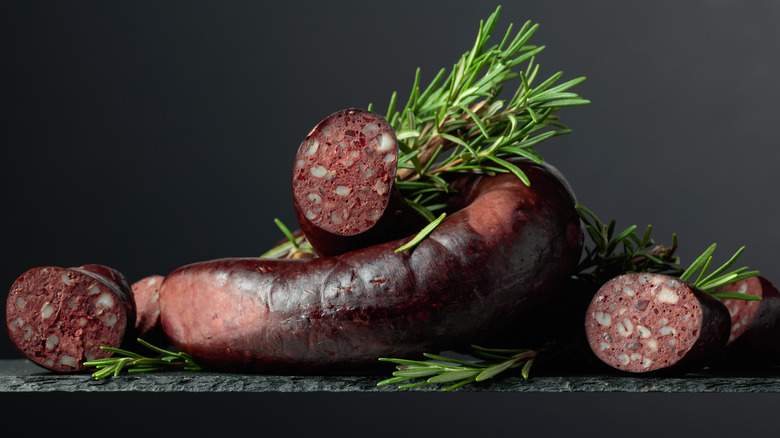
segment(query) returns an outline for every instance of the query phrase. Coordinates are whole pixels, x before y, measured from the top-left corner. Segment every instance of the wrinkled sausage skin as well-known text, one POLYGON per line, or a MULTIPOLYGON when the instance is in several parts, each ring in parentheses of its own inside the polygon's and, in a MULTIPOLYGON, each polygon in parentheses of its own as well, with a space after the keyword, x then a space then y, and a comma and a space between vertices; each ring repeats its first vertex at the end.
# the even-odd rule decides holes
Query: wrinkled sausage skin
POLYGON ((373 366, 379 356, 401 357, 472 342, 501 330, 521 309, 543 301, 575 268, 582 250, 583 234, 570 189, 552 168, 520 160, 519 164, 531 180, 530 188, 509 173, 494 177, 469 175, 460 196, 468 204, 448 216, 428 237, 411 250, 397 253, 393 252, 412 236, 339 255, 308 260, 242 258, 226 258, 182 266, 166 276, 160 291, 162 327, 175 347, 194 356, 201 364, 218 370, 266 372, 373 366))

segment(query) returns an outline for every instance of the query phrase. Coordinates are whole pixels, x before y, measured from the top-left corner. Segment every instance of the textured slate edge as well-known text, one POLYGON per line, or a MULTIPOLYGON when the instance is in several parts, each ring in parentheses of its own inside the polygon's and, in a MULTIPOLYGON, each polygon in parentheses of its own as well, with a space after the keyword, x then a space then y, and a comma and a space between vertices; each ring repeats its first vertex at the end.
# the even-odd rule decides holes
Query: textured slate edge
MULTIPOLYGON (((65 375, 48 372, 25 360, 1 360, 0 365, 0 391, 5 392, 279 392, 439 392, 444 386, 428 385, 410 389, 400 390, 390 385, 379 387, 375 384, 388 376, 295 376, 255 375, 202 372, 169 372, 132 375, 123 374, 116 378, 109 378, 97 381, 88 374, 65 375)), ((571 376, 533 377, 528 380, 511 376, 477 385, 467 385, 456 390, 462 392, 526 392, 531 393, 606 392, 719 393, 780 392, 780 375, 722 377, 703 375, 688 375, 683 377, 585 376, 571 376)))

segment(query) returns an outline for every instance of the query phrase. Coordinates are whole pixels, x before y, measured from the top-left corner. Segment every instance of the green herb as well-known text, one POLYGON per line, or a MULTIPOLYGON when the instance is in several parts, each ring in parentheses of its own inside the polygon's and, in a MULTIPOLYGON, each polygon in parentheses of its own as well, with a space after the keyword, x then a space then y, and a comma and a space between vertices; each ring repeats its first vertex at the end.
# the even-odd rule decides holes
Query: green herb
POLYGON ((635 232, 638 228, 635 224, 615 235, 616 221, 612 220, 607 224, 603 223, 594 213, 580 204, 576 208, 585 226, 587 234, 592 242, 592 246, 585 245, 584 256, 580 262, 576 276, 581 279, 586 279, 595 285, 600 285, 617 275, 633 272, 649 272, 673 275, 678 275, 684 270, 679 264, 679 258, 674 255, 678 245, 677 236, 673 234, 671 247, 667 247, 654 241, 651 236, 652 226, 648 224, 641 236, 635 232))
POLYGON ((698 277, 692 284, 716 297, 725 298, 752 300, 760 300, 760 298, 749 294, 739 294, 711 292, 716 288, 742 280, 758 274, 758 271, 748 271, 747 267, 740 268, 727 273, 723 273, 732 266, 745 249, 744 246, 737 250, 735 254, 725 263, 714 271, 707 275, 709 269, 713 259, 712 256, 717 244, 713 244, 705 250, 679 277, 682 281, 689 281, 697 270, 701 269, 698 277))
POLYGON ((427 225, 417 234, 408 242, 395 250, 395 254, 409 249, 415 246, 424 239, 442 222, 446 215, 446 213, 442 213, 439 217, 432 221, 427 225))
POLYGON ((440 198, 449 192, 448 182, 440 175, 447 173, 512 173, 529 185, 527 176, 506 157, 524 157, 537 162, 542 161, 534 147, 542 141, 570 132, 553 113, 562 108, 590 103, 569 90, 586 79, 582 77, 555 85, 564 76, 559 71, 534 87, 540 69, 534 57, 545 48, 527 44, 539 26, 527 22, 513 35, 511 23, 500 42, 488 46, 502 8, 498 7, 486 21, 481 21, 474 46, 462 55, 449 73, 442 68, 425 89, 420 87, 421 73, 417 68, 411 92, 402 110, 396 111, 398 93, 392 93, 386 117, 396 132, 399 143, 398 187, 405 199, 429 220, 433 220, 435 211, 444 208, 440 198), (519 86, 508 99, 498 99, 504 87, 512 79, 519 79, 519 86), (521 64, 525 64, 524 70, 515 71, 521 64))
POLYGON ((521 375, 527 379, 531 365, 539 351, 526 349, 490 349, 472 345, 470 347, 474 355, 488 360, 480 362, 471 362, 428 353, 423 354, 430 361, 421 361, 402 359, 382 358, 378 360, 397 364, 393 377, 382 381, 376 385, 379 386, 417 380, 416 382, 399 385, 398 389, 403 389, 432 384, 448 384, 443 390, 451 390, 470 383, 486 381, 510 369, 521 368, 521 375))
POLYGON ((112 376, 117 377, 123 369, 129 373, 135 373, 159 371, 185 370, 190 371, 200 371, 204 369, 197 364, 189 354, 181 352, 171 352, 152 345, 139 338, 138 342, 162 356, 154 358, 146 357, 131 351, 104 346, 99 348, 124 357, 115 356, 84 362, 86 367, 95 367, 99 370, 91 374, 96 380, 112 376))

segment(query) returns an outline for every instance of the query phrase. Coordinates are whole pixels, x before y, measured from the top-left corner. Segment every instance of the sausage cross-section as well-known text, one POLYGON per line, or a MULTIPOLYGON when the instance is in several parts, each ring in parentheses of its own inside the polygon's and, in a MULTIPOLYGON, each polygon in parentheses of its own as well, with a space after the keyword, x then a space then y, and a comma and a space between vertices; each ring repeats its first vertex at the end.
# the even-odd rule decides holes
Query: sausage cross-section
POLYGON ((345 109, 329 116, 319 123, 303 140, 296 155, 292 179, 293 202, 299 224, 315 251, 322 256, 338 255, 348 251, 403 237, 423 227, 425 223, 422 217, 414 212, 402 199, 395 183, 398 155, 397 139, 391 125, 379 114, 359 109, 345 109))
POLYGON ((412 249, 398 253, 394 251, 413 236, 329 257, 306 260, 245 258, 227 258, 186 265, 167 274, 160 291, 161 325, 175 347, 194 356, 200 364, 218 370, 259 372, 326 369, 334 367, 375 366, 379 357, 401 357, 472 342, 500 330, 524 308, 542 301, 575 269, 582 250, 583 235, 569 187, 547 166, 520 160, 519 164, 531 181, 530 188, 513 175, 486 176, 470 175, 460 194, 467 205, 449 215, 431 234, 412 249))
POLYGON ((780 291, 764 276, 752 276, 734 283, 719 287, 717 292, 733 292, 749 294, 760 297, 761 301, 730 299, 722 299, 731 316, 731 332, 725 353, 730 360, 738 364, 744 364, 746 360, 754 364, 775 364, 780 363, 780 291))
POLYGON ((16 347, 33 362, 47 369, 59 372, 72 372, 85 370, 83 362, 110 356, 109 352, 100 349, 101 346, 119 347, 125 339, 126 327, 134 325, 135 311, 130 295, 130 287, 124 276, 111 268, 99 265, 85 265, 81 267, 66 268, 56 267, 39 267, 28 270, 14 282, 7 298, 6 319, 9 335, 16 347))
POLYGON ((672 276, 652 273, 632 273, 618 276, 604 284, 594 296, 587 310, 585 321, 586 336, 591 349, 598 358, 615 369, 637 373, 666 369, 673 366, 678 370, 696 365, 720 352, 728 340, 730 320, 726 307, 718 300, 707 293, 672 276))

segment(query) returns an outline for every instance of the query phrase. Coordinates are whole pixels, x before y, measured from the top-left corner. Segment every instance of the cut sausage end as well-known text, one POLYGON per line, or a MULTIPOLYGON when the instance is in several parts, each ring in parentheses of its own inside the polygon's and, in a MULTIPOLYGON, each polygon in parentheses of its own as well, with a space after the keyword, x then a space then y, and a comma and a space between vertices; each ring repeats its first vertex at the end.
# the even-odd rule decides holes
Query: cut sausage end
POLYGON ((679 362, 695 345, 701 334, 704 311, 701 303, 690 286, 673 277, 657 274, 637 273, 618 276, 604 284, 595 295, 589 306, 586 314, 585 325, 588 342, 595 355, 605 363, 619 370, 638 373, 647 372, 669 367, 679 362))
POLYGON ((397 140, 390 124, 380 114, 358 109, 346 109, 331 115, 318 124, 307 136, 298 148, 293 173, 293 196, 295 205, 305 219, 317 227, 339 236, 354 236, 369 230, 376 224, 387 208, 394 185, 397 164, 398 150, 397 140))
MULTIPOLYGON (((730 299, 723 299, 722 301, 728 310, 731 317, 731 330, 727 346, 731 344, 742 336, 747 329, 751 326, 761 304, 761 301, 730 299)), ((730 292, 747 294, 757 296, 763 298, 761 279, 757 276, 753 276, 728 285, 717 288, 717 292, 730 292)))
POLYGON ((33 362, 45 368, 59 372, 71 372, 85 370, 83 362, 110 356, 110 352, 100 349, 101 346, 119 347, 124 337, 128 318, 127 312, 115 290, 82 270, 54 267, 43 267, 29 270, 17 279, 9 292, 6 310, 7 328, 11 339, 17 348, 33 362))
POLYGON ((133 299, 136 307, 136 315, 135 328, 138 336, 142 336, 159 326, 160 313, 159 298, 160 287, 164 279, 163 275, 151 275, 134 282, 131 287, 133 299))

